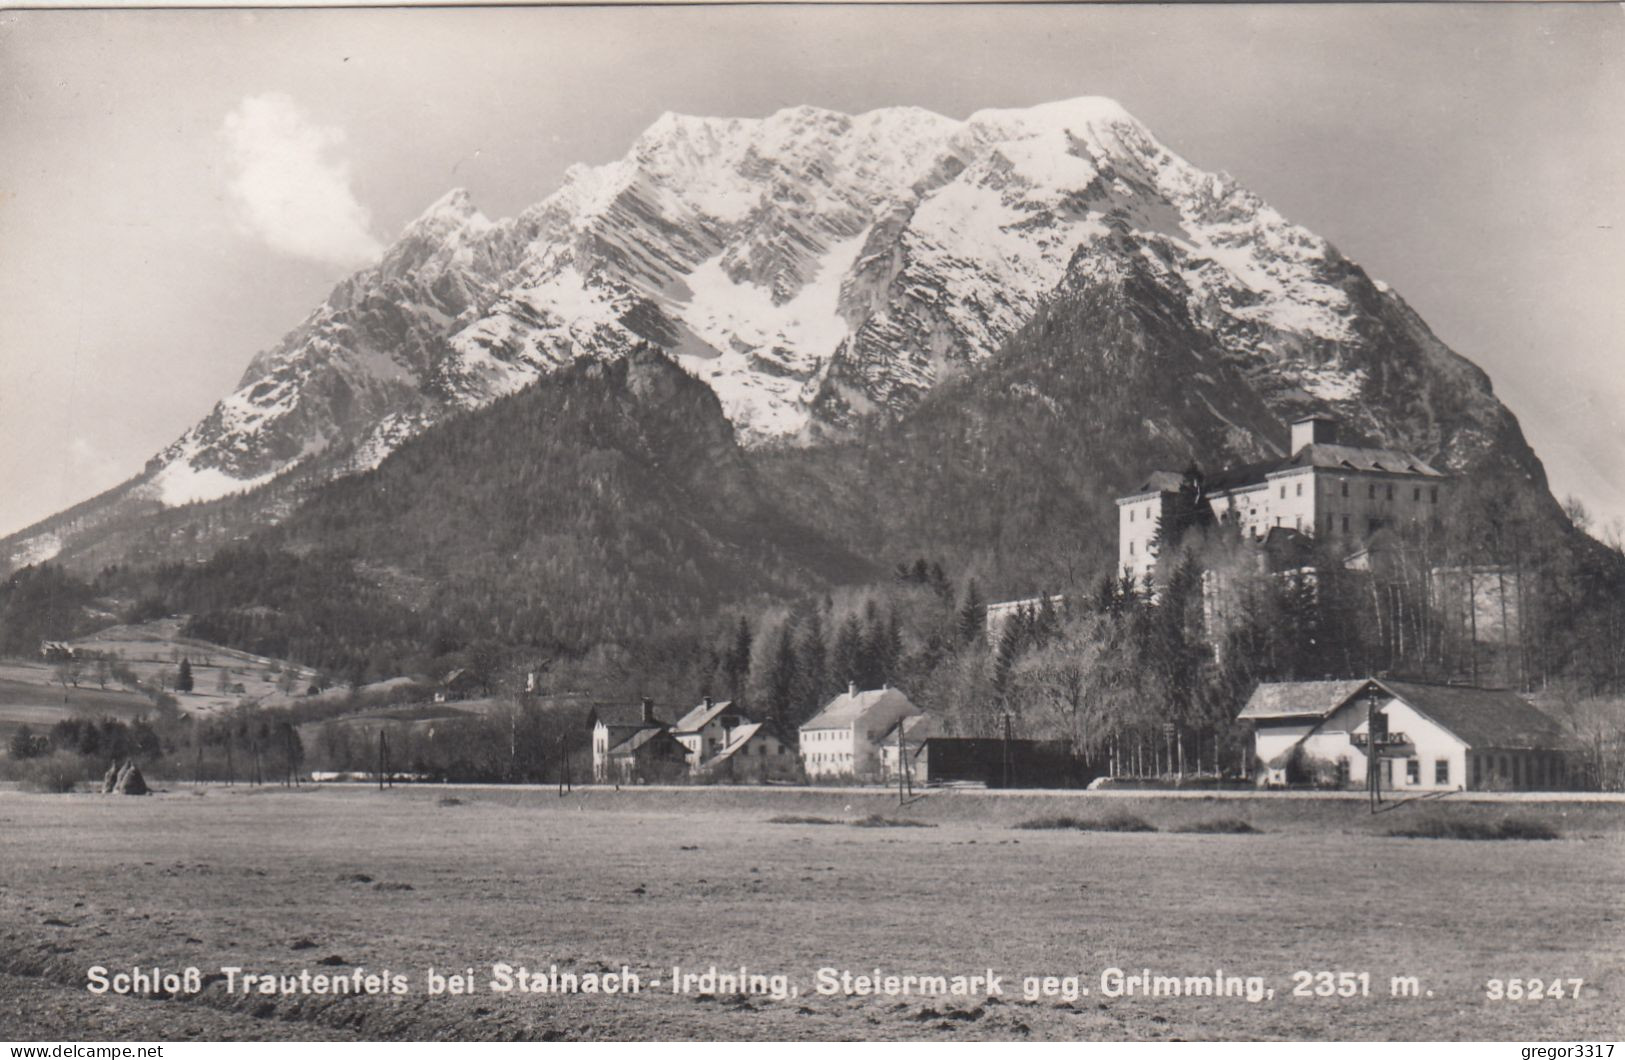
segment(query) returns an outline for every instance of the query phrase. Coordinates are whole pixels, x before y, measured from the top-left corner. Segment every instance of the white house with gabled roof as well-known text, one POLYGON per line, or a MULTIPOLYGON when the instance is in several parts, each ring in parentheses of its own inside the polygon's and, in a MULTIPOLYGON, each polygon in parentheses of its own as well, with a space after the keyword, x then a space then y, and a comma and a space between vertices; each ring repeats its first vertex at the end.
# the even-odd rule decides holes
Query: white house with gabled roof
POLYGON ((922 713, 901 691, 884 686, 877 690, 860 691, 852 684, 846 693, 836 696, 816 715, 799 728, 801 762, 809 778, 848 776, 858 779, 878 778, 882 771, 880 745, 886 735, 901 719, 922 713))
POLYGON ((1259 685, 1238 717, 1254 725, 1255 754, 1261 784, 1287 784, 1294 770, 1318 774, 1323 783, 1355 788, 1365 787, 1372 755, 1368 727, 1373 705, 1379 718, 1379 781, 1384 791, 1519 790, 1558 790, 1568 787, 1572 740, 1558 723, 1511 691, 1383 679, 1267 682, 1259 685))
POLYGON ((690 770, 696 773, 703 768, 730 743, 733 730, 748 723, 750 719, 741 711, 734 709, 731 700, 718 702, 707 696, 703 701, 680 718, 673 726, 673 735, 684 747, 688 754, 690 770))
POLYGON ((771 723, 747 722, 729 729, 727 744, 706 762, 699 771, 710 777, 735 782, 758 782, 795 779, 798 771, 798 759, 792 746, 771 723))

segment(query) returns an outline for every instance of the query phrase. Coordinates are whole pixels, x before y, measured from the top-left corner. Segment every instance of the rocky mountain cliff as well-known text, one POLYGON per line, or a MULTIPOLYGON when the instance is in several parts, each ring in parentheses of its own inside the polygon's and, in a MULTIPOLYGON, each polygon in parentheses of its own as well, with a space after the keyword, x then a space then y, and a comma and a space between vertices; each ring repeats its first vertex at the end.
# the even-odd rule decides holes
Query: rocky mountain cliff
MULTIPOLYGON (((618 162, 569 170, 560 190, 514 218, 491 222, 458 190, 411 223, 379 263, 351 277, 276 347, 253 358, 238 388, 124 486, 0 543, 11 562, 114 551, 158 513, 189 503, 275 520, 293 509, 304 486, 369 467, 429 425, 514 392, 582 357, 616 361, 641 342, 656 346, 713 390, 739 438, 750 447, 839 442, 874 419, 896 419, 947 380, 974 373, 1058 299, 1133 297, 1133 320, 1176 319, 1183 333, 1181 408, 1221 424, 1222 450, 1237 456, 1275 451, 1285 442, 1282 422, 1307 409, 1338 414, 1358 432, 1458 470, 1496 461, 1544 489, 1544 474, 1482 372, 1444 347, 1392 291, 1227 177, 1202 171, 1171 152, 1114 101, 1087 97, 1024 109, 980 111, 961 122, 909 107, 854 116, 803 106, 758 119, 661 116, 618 162), (247 508, 218 499, 258 489, 247 508)), ((1188 426, 1147 410, 1150 437, 1180 437, 1188 426)), ((248 519, 227 514, 208 540, 239 534, 248 519)), ((1116 356, 1134 356, 1133 341, 1115 346, 1116 356)))

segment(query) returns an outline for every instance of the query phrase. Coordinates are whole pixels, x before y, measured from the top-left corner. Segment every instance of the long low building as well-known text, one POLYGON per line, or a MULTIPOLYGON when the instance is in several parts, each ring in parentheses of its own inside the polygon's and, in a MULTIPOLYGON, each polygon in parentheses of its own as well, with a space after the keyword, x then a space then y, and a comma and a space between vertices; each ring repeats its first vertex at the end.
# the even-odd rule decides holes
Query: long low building
POLYGON ((1263 785, 1311 784, 1359 789, 1367 786, 1370 761, 1377 759, 1381 789, 1393 791, 1510 790, 1559 790, 1569 787, 1572 740, 1558 723, 1511 691, 1380 679, 1324 680, 1259 684, 1238 718, 1253 724, 1257 779, 1263 785), (1376 740, 1369 731, 1372 707, 1377 714, 1376 740))

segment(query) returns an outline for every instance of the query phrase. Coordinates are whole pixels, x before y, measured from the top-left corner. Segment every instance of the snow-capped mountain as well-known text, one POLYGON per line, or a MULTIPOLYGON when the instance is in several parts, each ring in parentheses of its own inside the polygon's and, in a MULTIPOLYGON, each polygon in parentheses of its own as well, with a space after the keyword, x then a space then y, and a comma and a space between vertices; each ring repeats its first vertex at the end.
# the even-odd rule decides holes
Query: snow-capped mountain
MULTIPOLYGON (((1395 357, 1436 361, 1402 368, 1451 377, 1481 396, 1474 421, 1445 426, 1426 417, 1406 425, 1404 442, 1437 457, 1453 432, 1494 434, 1501 410, 1481 373, 1443 347, 1388 289, 1227 177, 1202 171, 1172 152, 1113 100, 1087 97, 1021 109, 980 111, 961 121, 906 106, 851 116, 806 106, 758 119, 661 116, 617 162, 569 169, 559 190, 513 219, 488 220, 461 190, 447 194, 407 228, 378 264, 354 274, 277 346, 253 358, 237 390, 154 460, 120 495, 173 506, 254 487, 293 467, 322 478, 375 465, 403 440, 455 411, 479 407, 581 357, 617 359, 639 340, 655 344, 712 389, 745 444, 806 444, 841 431, 866 414, 903 412, 942 380, 986 361, 1066 282, 1087 284, 1090 268, 1120 268, 1124 253, 1139 257, 1158 278, 1159 291, 1213 336, 1229 365, 1282 418, 1305 407, 1336 412, 1379 434, 1395 357)), ((11 540, 13 556, 42 547, 44 525, 11 540)))
POLYGON ((1239 353, 1285 361, 1284 373, 1313 399, 1357 399, 1362 373, 1338 353, 1357 338, 1336 252, 1225 178, 1200 171, 1158 143, 1148 130, 1111 100, 1083 98, 1018 110, 984 110, 961 122, 909 107, 852 116, 804 106, 754 120, 661 116, 616 163, 570 169, 559 191, 514 219, 491 222, 458 190, 411 224, 378 265, 353 276, 279 346, 253 359, 237 391, 155 460, 153 486, 167 503, 205 498, 256 483, 291 464, 338 446, 346 468, 375 463, 393 444, 450 409, 475 407, 581 355, 616 358, 638 336, 655 341, 714 389, 746 442, 805 438, 856 413, 905 407, 945 373, 988 357, 1059 283, 1078 250, 1124 229, 1173 265, 1217 332, 1231 335, 1239 353))

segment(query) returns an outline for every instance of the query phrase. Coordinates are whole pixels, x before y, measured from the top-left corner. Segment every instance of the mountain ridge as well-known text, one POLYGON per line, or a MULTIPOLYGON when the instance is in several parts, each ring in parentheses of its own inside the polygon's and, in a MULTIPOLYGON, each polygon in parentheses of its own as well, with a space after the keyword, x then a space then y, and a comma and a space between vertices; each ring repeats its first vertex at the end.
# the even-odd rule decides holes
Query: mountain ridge
MULTIPOLYGON (((711 388, 747 445, 816 445, 851 437, 867 419, 899 417, 945 380, 979 369, 1077 275, 1078 255, 1109 271, 1138 255, 1156 274, 1160 295, 1214 337, 1215 350, 1281 420, 1303 411, 1333 411, 1373 434, 1391 433, 1385 417, 1406 421, 1395 440, 1465 469, 1499 446, 1543 488, 1544 474, 1480 371, 1446 349, 1392 291, 1227 176, 1203 171, 1171 152, 1114 100, 1086 96, 1027 108, 979 110, 960 122, 916 108, 883 108, 854 116, 803 105, 755 119, 661 115, 616 162, 570 168, 557 191, 512 218, 490 221, 462 188, 449 191, 409 224, 377 263, 350 276, 279 344, 253 357, 235 391, 98 506, 78 506, 0 543, 13 565, 94 543, 98 523, 117 526, 190 502, 217 503, 235 491, 279 490, 273 479, 311 484, 376 466, 386 454, 437 421, 512 393, 584 357, 615 361, 640 343, 653 343, 711 388), (1399 392, 1397 377, 1427 393, 1420 405, 1399 392), (1435 404, 1459 421, 1442 430, 1435 404)), ((292 509, 292 500, 254 503, 270 519, 292 509)))

